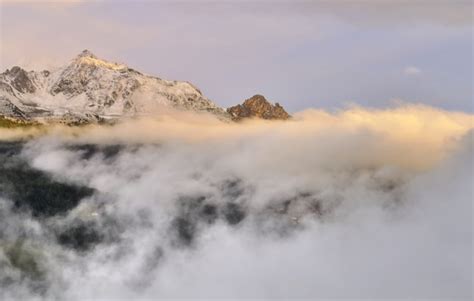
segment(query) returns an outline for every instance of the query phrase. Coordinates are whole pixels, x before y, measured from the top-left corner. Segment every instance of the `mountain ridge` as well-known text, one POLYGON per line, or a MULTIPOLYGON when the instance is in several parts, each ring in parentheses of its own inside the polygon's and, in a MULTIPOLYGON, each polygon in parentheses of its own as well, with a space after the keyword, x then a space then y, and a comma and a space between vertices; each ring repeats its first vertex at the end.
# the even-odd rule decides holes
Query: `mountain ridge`
MULTIPOLYGON (((27 71, 17 66, 11 68, 0 74, 0 117, 22 122, 37 122, 42 123, 57 122, 71 125, 95 122, 105 122, 117 120, 124 117, 151 115, 165 108, 211 113, 223 120, 237 120, 230 111, 220 107, 203 95, 201 91, 191 83, 185 81, 165 80, 158 77, 144 74, 131 68, 126 65, 101 59, 88 50, 83 50, 66 65, 52 70, 34 71, 27 71)), ((249 114, 241 118, 260 116, 249 114)))

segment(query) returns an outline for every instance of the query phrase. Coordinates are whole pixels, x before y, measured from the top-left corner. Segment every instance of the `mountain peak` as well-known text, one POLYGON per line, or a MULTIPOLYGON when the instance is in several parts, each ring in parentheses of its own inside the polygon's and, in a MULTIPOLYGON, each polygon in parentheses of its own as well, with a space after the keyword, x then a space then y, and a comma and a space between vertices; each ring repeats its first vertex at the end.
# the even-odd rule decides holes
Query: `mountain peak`
POLYGON ((72 62, 72 66, 88 66, 101 67, 106 69, 117 70, 121 70, 128 67, 126 65, 108 61, 103 59, 99 58, 90 51, 86 49, 74 58, 72 62))
POLYGON ((226 110, 231 115, 234 120, 240 120, 244 118, 250 118, 254 117, 266 119, 276 119, 285 120, 290 118, 290 116, 279 103, 271 104, 263 95, 257 94, 246 100, 243 103, 243 104, 231 107, 226 110))
POLYGON ((97 55, 96 57, 92 52, 87 49, 84 49, 78 56, 77 54, 77 58, 82 58, 86 57, 90 58, 97 59, 97 55))
POLYGON ((248 106, 261 105, 271 105, 269 101, 262 95, 261 94, 257 94, 246 100, 244 101, 244 105, 248 106))

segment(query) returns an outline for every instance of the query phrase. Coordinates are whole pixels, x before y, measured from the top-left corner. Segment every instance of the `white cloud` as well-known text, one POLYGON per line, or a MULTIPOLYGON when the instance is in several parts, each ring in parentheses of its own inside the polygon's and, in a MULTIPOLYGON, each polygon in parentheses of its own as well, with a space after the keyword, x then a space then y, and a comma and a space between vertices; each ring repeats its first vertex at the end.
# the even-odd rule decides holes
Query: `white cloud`
POLYGON ((423 72, 418 67, 412 66, 407 66, 403 71, 404 74, 407 75, 412 76, 419 75, 423 72))

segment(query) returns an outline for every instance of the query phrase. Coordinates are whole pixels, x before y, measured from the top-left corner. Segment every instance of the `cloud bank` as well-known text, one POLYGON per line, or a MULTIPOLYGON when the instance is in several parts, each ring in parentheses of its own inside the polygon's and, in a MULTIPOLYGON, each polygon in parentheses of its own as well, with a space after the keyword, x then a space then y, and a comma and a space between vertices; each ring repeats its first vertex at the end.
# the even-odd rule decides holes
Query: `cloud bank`
POLYGON ((171 114, 155 119, 130 120, 113 126, 67 127, 0 131, 0 170, 23 175, 23 182, 16 184, 0 176, 0 296, 4 299, 32 298, 41 299, 61 298, 70 300, 116 298, 278 298, 468 298, 472 296, 472 137, 473 115, 449 112, 423 106, 404 105, 393 109, 373 110, 356 107, 335 113, 313 110, 301 112, 288 122, 266 122, 254 120, 239 124, 225 123, 204 115, 171 114), (44 211, 44 200, 57 211, 44 211), (58 193, 67 203, 56 203, 58 193), (38 189, 33 196, 27 193, 28 189, 38 189), (34 199, 34 195, 43 195, 44 199, 34 199))

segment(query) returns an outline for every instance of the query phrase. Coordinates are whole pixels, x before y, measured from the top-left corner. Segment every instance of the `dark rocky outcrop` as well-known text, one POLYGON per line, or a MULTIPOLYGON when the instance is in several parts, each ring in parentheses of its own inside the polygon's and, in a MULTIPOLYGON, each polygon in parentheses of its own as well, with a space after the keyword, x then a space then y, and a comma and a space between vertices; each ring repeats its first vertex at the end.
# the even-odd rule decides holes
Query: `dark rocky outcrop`
POLYGON ((83 224, 72 225, 63 230, 57 237, 58 241, 62 246, 73 249, 79 251, 87 251, 94 247, 97 244, 104 240, 103 234, 98 231, 93 224, 87 224, 83 223, 83 224))
POLYGON ((291 117, 284 109, 279 103, 272 104, 261 95, 255 95, 250 98, 244 101, 244 103, 228 108, 227 112, 231 115, 232 119, 237 121, 242 119, 249 118, 258 118, 270 120, 272 119, 279 120, 285 120, 291 117))
POLYGON ((0 118, 7 117, 9 117, 17 121, 23 121, 28 119, 28 118, 25 113, 16 106, 8 99, 3 96, 0 96, 0 118))
POLYGON ((23 93, 34 93, 36 90, 35 86, 29 77, 27 72, 23 69, 17 66, 15 66, 10 70, 8 70, 4 73, 11 78, 11 85, 17 90, 23 93))

